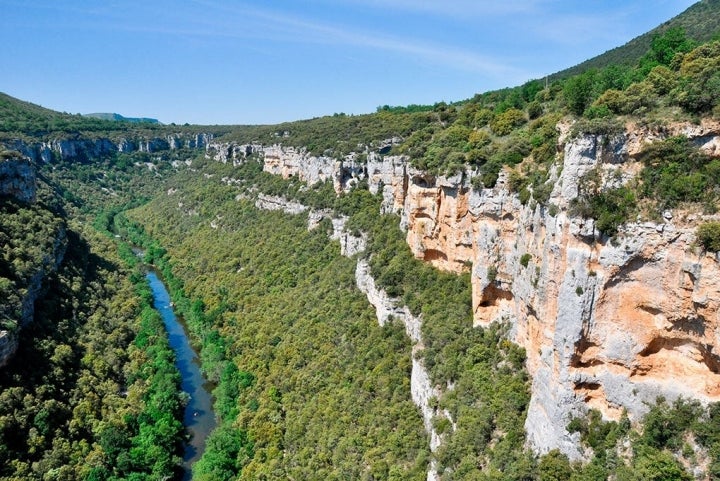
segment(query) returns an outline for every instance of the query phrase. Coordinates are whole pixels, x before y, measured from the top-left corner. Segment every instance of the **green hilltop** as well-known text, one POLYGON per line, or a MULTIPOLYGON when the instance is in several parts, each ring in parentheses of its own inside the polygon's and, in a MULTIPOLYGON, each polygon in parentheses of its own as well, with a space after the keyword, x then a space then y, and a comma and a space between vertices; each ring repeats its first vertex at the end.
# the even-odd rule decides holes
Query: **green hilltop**
POLYGON ((104 120, 119 121, 134 123, 140 123, 159 124, 160 122, 156 119, 152 118, 140 117, 126 117, 122 115, 115 113, 90 113, 88 114, 84 114, 85 117, 89 117, 96 118, 104 120))
POLYGON ((653 29, 631 40, 623 46, 617 47, 574 66, 553 74, 547 77, 551 80, 567 78, 593 68, 600 69, 613 65, 632 65, 640 60, 650 48, 653 37, 664 34, 669 29, 679 28, 686 32, 688 38, 699 43, 704 43, 717 38, 720 27, 720 0, 703 0, 690 7, 684 12, 653 29))

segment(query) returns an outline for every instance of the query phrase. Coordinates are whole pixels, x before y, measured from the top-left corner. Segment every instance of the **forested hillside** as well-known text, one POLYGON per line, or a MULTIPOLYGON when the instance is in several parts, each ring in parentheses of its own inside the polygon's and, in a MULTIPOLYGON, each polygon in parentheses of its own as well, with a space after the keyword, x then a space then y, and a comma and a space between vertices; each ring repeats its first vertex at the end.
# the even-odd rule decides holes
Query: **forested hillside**
POLYGON ((666 22, 652 30, 632 40, 626 44, 611 50, 570 68, 560 71, 548 77, 552 80, 567 78, 593 68, 600 69, 613 65, 633 65, 646 54, 655 36, 661 36, 671 29, 682 30, 686 33, 688 38, 698 43, 703 43, 713 40, 718 40, 717 34, 720 29, 720 20, 717 15, 718 0, 704 0, 693 5, 680 15, 666 22))
POLYGON ((161 274, 200 354, 203 374, 213 383, 218 427, 210 434, 204 456, 193 466, 193 479, 452 480, 720 480, 720 393, 717 389, 717 271, 720 240, 720 84, 719 0, 706 0, 626 46, 551 77, 450 104, 379 108, 374 114, 333 116, 264 126, 170 126, 111 121, 56 112, 1 94, 0 143, 0 179, 0 350, 7 362, 0 370, 0 480, 154 480, 179 478, 184 398, 163 324, 153 306, 142 271, 151 263, 161 274), (646 336, 647 346, 612 336, 625 331, 646 336), (561 319, 579 325, 577 339, 561 319), (591 332, 605 321, 608 331, 591 332), (141 260, 130 247, 145 251, 141 260))
POLYGON ((180 420, 182 404, 177 388, 179 380, 159 316, 151 308, 148 290, 138 272, 130 269, 118 256, 116 245, 96 231, 73 220, 65 227, 64 214, 45 184, 37 204, 27 206, 4 199, 0 201, 4 258, 1 264, 7 295, 3 304, 3 327, 19 338, 17 353, 0 372, 0 479, 160 479, 176 472, 176 457, 182 432, 180 420), (27 294, 23 275, 48 254, 46 240, 53 242, 58 224, 63 226, 62 242, 66 244, 57 268, 46 266, 32 316, 20 330, 15 297, 27 294))

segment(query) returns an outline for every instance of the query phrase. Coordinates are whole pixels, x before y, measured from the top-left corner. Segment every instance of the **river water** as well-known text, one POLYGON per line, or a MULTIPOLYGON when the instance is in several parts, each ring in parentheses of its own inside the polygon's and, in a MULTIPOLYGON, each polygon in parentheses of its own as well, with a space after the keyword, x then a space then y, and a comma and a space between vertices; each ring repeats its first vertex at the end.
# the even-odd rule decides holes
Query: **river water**
POLYGON ((170 346, 175 352, 177 367, 182 376, 181 389, 191 397, 184 414, 184 424, 191 437, 184 449, 183 460, 183 481, 188 481, 192 478, 191 465, 201 457, 205 447, 205 440, 209 433, 216 425, 216 421, 212 406, 212 385, 205 380, 201 373, 199 359, 189 342, 187 331, 181 320, 175 315, 169 294, 163 282, 155 272, 149 271, 146 276, 154 297, 154 306, 161 315, 168 333, 170 346))

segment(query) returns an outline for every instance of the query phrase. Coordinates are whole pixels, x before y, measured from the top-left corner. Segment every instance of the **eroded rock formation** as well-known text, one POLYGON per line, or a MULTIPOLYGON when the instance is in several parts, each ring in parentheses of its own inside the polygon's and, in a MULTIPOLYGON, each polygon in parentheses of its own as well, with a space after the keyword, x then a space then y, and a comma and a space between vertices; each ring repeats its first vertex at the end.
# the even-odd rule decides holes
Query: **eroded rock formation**
POLYGON ((35 170, 30 161, 19 154, 12 153, 8 153, 2 158, 0 158, 0 196, 5 197, 9 197, 25 203, 34 202, 36 197, 36 177, 35 170))
POLYGON ((50 163, 57 160, 70 161, 87 161, 120 152, 132 152, 137 151, 150 153, 171 150, 184 149, 207 149, 214 137, 213 133, 186 134, 179 133, 156 137, 116 138, 118 139, 103 138, 89 139, 80 137, 74 138, 58 138, 42 142, 28 142, 21 140, 13 140, 5 141, 1 144, 8 150, 18 151, 35 163, 50 163))

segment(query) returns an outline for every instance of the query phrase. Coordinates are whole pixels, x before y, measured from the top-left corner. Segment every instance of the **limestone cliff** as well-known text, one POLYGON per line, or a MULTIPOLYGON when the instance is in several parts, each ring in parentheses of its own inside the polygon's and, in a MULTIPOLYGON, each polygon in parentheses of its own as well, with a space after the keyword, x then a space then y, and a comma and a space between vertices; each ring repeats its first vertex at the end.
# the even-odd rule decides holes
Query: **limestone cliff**
POLYGON ((44 141, 28 142, 19 139, 2 142, 6 149, 20 152, 36 163, 48 163, 58 160, 85 161, 98 158, 120 152, 145 152, 149 153, 186 148, 191 149, 205 149, 214 137, 213 133, 189 134, 178 133, 155 137, 145 137, 119 138, 115 139, 103 138, 90 139, 78 136, 71 136, 44 141))
POLYGON ((47 278, 57 270, 63 260, 67 245, 66 229, 63 225, 55 234, 52 248, 43 258, 41 263, 22 288, 20 294, 19 307, 11 303, 4 305, 0 312, 0 317, 13 319, 18 323, 13 330, 0 330, 0 367, 4 366, 12 358, 18 347, 18 337, 19 331, 33 320, 35 313, 35 304, 44 294, 47 288, 47 278), (17 308, 17 312, 6 312, 17 308), (19 314, 19 318, 15 317, 19 314))
POLYGON ((33 202, 36 197, 36 178, 35 171, 29 160, 23 157, 18 152, 2 152, 0 159, 0 196, 13 198, 25 203, 33 202))
POLYGON ((360 178, 367 179, 371 191, 383 195, 383 210, 399 213, 413 254, 443 270, 471 272, 475 324, 510 322, 512 338, 527 350, 527 365, 533 379, 531 404, 526 424, 529 442, 539 453, 558 448, 574 459, 582 458, 577 438, 565 429, 571 417, 595 407, 608 419, 617 419, 625 409, 632 421, 640 418, 659 394, 671 399, 682 395, 706 402, 720 400, 720 260, 717 255, 699 251, 693 234, 702 214, 679 211, 666 213, 660 222, 634 221, 623 227, 614 240, 603 238, 590 219, 571 216, 570 202, 578 196, 582 177, 592 170, 598 171, 606 187, 628 182, 641 168, 635 157, 646 143, 682 133, 714 157, 720 155, 720 122, 705 121, 699 125, 676 124, 657 129, 629 125, 624 133, 612 136, 592 135, 569 136, 569 125, 560 124, 559 156, 548 180, 554 184, 548 207, 531 201, 525 205, 507 187, 508 172, 503 172, 494 188, 477 190, 472 187, 472 170, 452 177, 435 177, 412 168, 406 158, 369 152, 365 164, 313 157, 303 151, 275 146, 224 146, 207 154, 225 162, 215 152, 231 152, 233 161, 258 153, 267 171, 288 177, 295 176, 311 183, 332 180, 338 192, 360 178))

